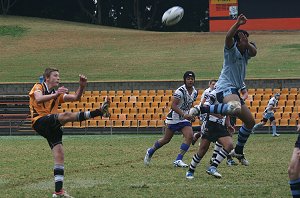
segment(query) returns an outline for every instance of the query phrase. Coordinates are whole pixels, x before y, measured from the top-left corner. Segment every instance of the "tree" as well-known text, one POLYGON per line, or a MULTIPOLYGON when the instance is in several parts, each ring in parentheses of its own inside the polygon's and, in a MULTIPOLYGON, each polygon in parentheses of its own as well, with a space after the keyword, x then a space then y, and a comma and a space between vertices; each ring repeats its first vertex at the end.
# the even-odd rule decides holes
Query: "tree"
POLYGON ((92 0, 88 1, 84 0, 77 0, 82 11, 91 19, 92 23, 97 24, 103 24, 102 17, 102 4, 103 0, 92 0))
POLYGON ((7 12, 8 14, 10 8, 14 6, 17 1, 18 0, 0 0, 1 2, 1 12, 3 15, 7 15, 7 12))

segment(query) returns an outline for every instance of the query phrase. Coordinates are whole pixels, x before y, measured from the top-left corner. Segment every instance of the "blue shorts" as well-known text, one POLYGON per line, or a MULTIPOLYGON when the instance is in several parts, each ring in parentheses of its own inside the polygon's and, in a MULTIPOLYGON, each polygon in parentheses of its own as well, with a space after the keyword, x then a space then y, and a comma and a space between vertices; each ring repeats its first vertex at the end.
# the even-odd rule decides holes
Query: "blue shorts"
POLYGON ((225 90, 217 93, 216 96, 217 96, 217 100, 219 103, 223 103, 224 96, 225 98, 228 94, 229 95, 233 94, 238 95, 238 96, 240 100, 241 105, 245 105, 245 102, 244 101, 240 96, 239 90, 235 88, 229 88, 225 90))
POLYGON ((192 124, 190 122, 184 121, 186 122, 180 122, 176 124, 168 124, 168 129, 169 129, 173 132, 180 131, 185 127, 187 126, 192 127, 192 124))

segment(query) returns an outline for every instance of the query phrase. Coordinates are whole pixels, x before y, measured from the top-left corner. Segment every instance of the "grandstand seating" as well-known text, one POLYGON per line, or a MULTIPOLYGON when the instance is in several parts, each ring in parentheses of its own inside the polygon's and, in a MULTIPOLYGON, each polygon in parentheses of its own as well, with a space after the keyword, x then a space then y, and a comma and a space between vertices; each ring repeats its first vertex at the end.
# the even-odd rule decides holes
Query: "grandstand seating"
MULTIPOLYGON (((153 127, 164 127, 164 121, 170 108, 172 98, 173 90, 111 90, 109 91, 105 90, 103 91, 86 91, 82 97, 80 102, 63 103, 61 106, 60 112, 67 111, 78 111, 91 110, 99 107, 104 100, 104 98, 108 95, 112 98, 112 102, 110 108, 112 114, 110 118, 96 118, 86 123, 74 123, 66 125, 65 127, 135 127, 140 127, 144 128, 153 127)), ((298 123, 300 107, 300 91, 296 88, 273 89, 268 88, 264 89, 248 89, 249 97, 245 102, 258 123, 262 118, 264 110, 274 93, 280 93, 279 108, 275 114, 276 119, 279 126, 294 126, 298 123)), ((241 126, 242 122, 237 118, 237 126, 241 126)), ((196 103, 200 101, 200 93, 196 103)), ((199 121, 198 122, 194 122, 193 125, 198 125, 199 121)), ((205 90, 199 90, 199 92, 203 92, 205 90)), ((268 122, 266 126, 270 126, 268 122)))

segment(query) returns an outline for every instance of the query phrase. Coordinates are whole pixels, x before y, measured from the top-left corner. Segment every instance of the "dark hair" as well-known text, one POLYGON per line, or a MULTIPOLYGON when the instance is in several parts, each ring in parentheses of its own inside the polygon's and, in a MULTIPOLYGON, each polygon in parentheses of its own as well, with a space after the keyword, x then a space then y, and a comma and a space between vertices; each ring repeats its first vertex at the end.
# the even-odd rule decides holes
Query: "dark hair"
POLYGON ((217 80, 213 79, 209 81, 209 85, 211 85, 212 82, 217 82, 217 80))
POLYGON ((240 32, 247 36, 248 37, 249 37, 249 33, 247 31, 239 29, 240 30, 237 30, 234 36, 234 42, 239 42, 240 40, 239 36, 238 35, 240 32))
POLYGON ((50 77, 51 73, 56 71, 59 72, 59 70, 55 68, 51 67, 52 68, 48 67, 50 68, 46 68, 43 75, 44 81, 46 80, 46 77, 50 77))
POLYGON ((195 76, 194 72, 190 71, 186 71, 183 76, 184 83, 187 77, 190 77, 194 78, 195 81, 195 76))

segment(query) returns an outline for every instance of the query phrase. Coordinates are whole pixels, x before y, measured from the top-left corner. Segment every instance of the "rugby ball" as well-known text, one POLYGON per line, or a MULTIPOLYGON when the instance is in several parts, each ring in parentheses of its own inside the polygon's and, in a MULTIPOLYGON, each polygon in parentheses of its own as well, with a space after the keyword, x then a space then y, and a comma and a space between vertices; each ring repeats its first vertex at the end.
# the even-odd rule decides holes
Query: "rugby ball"
POLYGON ((199 116, 201 112, 200 111, 200 107, 198 106, 194 106, 196 107, 192 107, 189 111, 189 115, 194 116, 199 116))
POLYGON ((169 9, 163 14, 162 19, 162 23, 167 26, 171 26, 177 24, 182 18, 184 14, 184 12, 183 8, 178 6, 175 6, 169 9))

